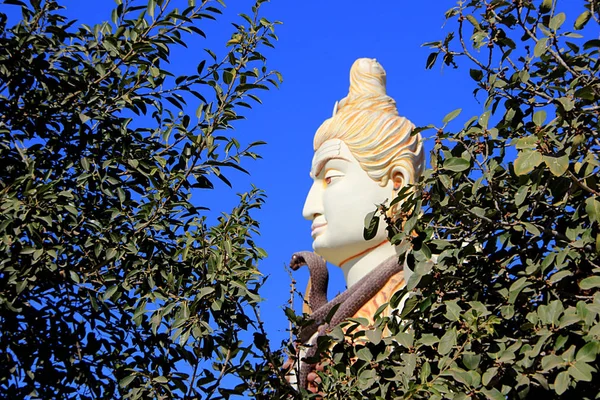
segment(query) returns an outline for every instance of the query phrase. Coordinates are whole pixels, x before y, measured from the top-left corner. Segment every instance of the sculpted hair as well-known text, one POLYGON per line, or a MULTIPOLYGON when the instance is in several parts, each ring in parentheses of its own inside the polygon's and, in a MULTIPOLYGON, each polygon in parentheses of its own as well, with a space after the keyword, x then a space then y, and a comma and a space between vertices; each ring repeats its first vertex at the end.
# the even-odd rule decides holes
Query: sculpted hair
POLYGON ((322 124, 315 134, 314 143, 315 152, 326 140, 339 139, 344 142, 371 178, 384 187, 391 178, 396 182, 400 181, 402 186, 416 182, 424 169, 424 158, 420 134, 411 136, 414 125, 407 119, 398 115, 395 101, 386 94, 386 73, 380 64, 375 60, 363 58, 357 60, 353 65, 350 72, 350 87, 348 96, 336 104, 333 116, 322 124))

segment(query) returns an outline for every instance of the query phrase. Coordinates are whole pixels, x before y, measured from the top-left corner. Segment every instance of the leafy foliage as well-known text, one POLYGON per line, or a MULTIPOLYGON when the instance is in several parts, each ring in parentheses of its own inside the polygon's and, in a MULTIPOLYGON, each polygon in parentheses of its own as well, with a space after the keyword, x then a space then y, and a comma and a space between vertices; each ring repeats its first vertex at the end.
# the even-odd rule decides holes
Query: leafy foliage
POLYGON ((366 331, 357 321, 348 322, 346 335, 338 327, 322 340, 324 370, 320 387, 326 398, 492 398, 597 398, 600 388, 598 355, 600 348, 600 188, 597 183, 600 170, 599 102, 600 98, 599 39, 586 37, 590 31, 597 35, 600 15, 597 0, 581 1, 580 15, 565 15, 561 1, 501 0, 462 1, 447 12, 448 26, 455 28, 444 40, 427 44, 434 50, 427 62, 427 68, 440 63, 456 67, 466 62, 478 96, 484 94, 485 113, 468 120, 459 132, 448 132, 447 124, 459 116, 460 110, 449 113, 436 130, 430 164, 417 190, 405 189, 394 202, 402 201, 403 218, 393 224, 393 242, 400 245, 405 260, 414 272, 403 292, 397 293, 391 305, 400 308, 395 317, 379 318, 375 326, 366 331))
POLYGON ((279 84, 279 73, 267 71, 262 50, 275 39, 274 24, 259 15, 263 0, 257 0, 250 15, 241 14, 222 57, 211 50, 197 60, 197 68, 178 76, 168 69, 173 49, 205 36, 200 26, 220 15, 223 1, 119 0, 110 21, 93 26, 79 25, 63 16, 58 0, 4 0, 5 5, 19 6, 23 19, 9 27, 6 13, 0 13, 0 220, 0 389, 3 397, 78 398, 226 398, 235 393, 268 391, 270 381, 277 382, 278 374, 263 366, 270 359, 274 366, 279 358, 268 350, 256 309, 261 281, 256 264, 266 254, 252 242, 258 226, 250 212, 263 204, 263 194, 257 188, 240 195, 239 204, 210 227, 201 207, 192 203, 192 190, 212 189, 215 177, 231 185, 224 173, 232 168, 244 171, 241 160, 259 157, 253 150, 261 142, 243 146, 225 131, 242 116, 240 110, 251 107, 248 101, 260 102, 257 92, 279 84), (247 329, 255 334, 255 343, 243 343, 240 334, 247 329))

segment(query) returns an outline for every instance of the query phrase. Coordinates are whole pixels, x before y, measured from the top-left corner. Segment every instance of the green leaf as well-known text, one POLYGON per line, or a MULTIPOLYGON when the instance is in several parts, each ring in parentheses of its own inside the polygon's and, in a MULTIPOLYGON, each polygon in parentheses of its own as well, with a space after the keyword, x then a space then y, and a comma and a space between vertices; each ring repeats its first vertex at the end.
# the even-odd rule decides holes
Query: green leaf
POLYGON ((496 388, 486 389, 488 388, 484 388, 480 391, 485 394, 486 398, 492 400, 505 400, 506 397, 497 389, 496 388))
POLYGON ((541 163, 543 159, 541 153, 535 150, 525 150, 520 152, 517 158, 514 163, 514 170, 517 175, 524 175, 530 172, 541 163))
POLYGON ((117 251, 113 248, 109 248, 111 249, 108 249, 105 256, 106 258, 106 260, 111 260, 116 257, 117 251))
POLYGON ((460 172, 465 170, 469 168, 470 166, 470 161, 460 157, 454 157, 445 160, 442 168, 445 169, 456 172, 460 172))
POLYGON ((559 177, 563 175, 567 170, 569 166, 569 155, 563 155, 565 156, 557 157, 543 156, 543 160, 550 170, 552 174, 559 177))
POLYGON ((430 363, 426 361, 423 365, 421 369, 420 376, 420 380, 422 384, 426 383, 427 382, 427 378, 431 375, 431 368, 430 363))
POLYGON ((430 53, 427 59, 426 64, 426 69, 430 69, 434 66, 436 61, 439 54, 439 52, 432 52, 434 53, 430 53))
POLYGON ((156 4, 155 0, 148 0, 147 10, 147 14, 152 18, 154 18, 154 15, 156 4))
POLYGON ((551 355, 543 356, 541 365, 544 372, 550 371, 560 365, 564 364, 564 360, 560 357, 553 354, 549 354, 551 355))
POLYGON ((223 74, 223 79, 225 84, 229 84, 233 81, 233 77, 234 77, 232 72, 230 71, 224 71, 223 74))
POLYGON ((462 109, 459 108, 449 113, 443 118, 442 122, 445 124, 446 124, 451 121, 455 118, 461 113, 462 109))
POLYGON ((516 281, 510 286, 509 291, 509 303, 514 303, 519 294, 523 289, 531 284, 531 283, 527 281, 527 277, 522 277, 516 281))
POLYGON ((480 207, 473 207, 472 209, 471 207, 471 212, 473 212, 476 216, 481 217, 479 218, 485 217, 486 211, 486 210, 480 207))
POLYGON ((597 355, 599 350, 599 342, 589 342, 580 349, 577 353, 575 359, 579 362, 591 362, 595 361, 597 355))
POLYGON ((481 81, 481 80, 483 77, 483 73, 481 70, 477 69, 470 69, 470 76, 476 81, 481 81))
POLYGON ((596 371, 595 369, 585 362, 577 361, 575 364, 569 367, 568 372, 575 380, 580 381, 590 382, 592 379, 592 373, 596 371))
POLYGON ((582 14, 579 15, 574 24, 574 28, 575 30, 579 30, 583 29, 590 19, 591 17, 591 13, 589 10, 585 10, 582 14))
POLYGON ((546 52, 546 46, 548 39, 549 38, 543 38, 539 39, 534 48, 534 55, 535 57, 539 57, 546 52))
POLYGON ((478 369, 477 368, 481 359, 481 355, 477 354, 464 354, 462 359, 463 363, 467 369, 472 370, 478 369))
POLYGON ((367 214, 365 218, 364 223, 363 237, 365 240, 369 240, 373 239, 376 235, 378 231, 379 223, 379 215, 376 215, 378 211, 377 210, 367 214))
MULTIPOLYGON (((401 318, 403 318, 407 316, 416 307, 419 302, 419 299, 415 296, 410 296, 404 303, 400 317, 401 318)), ((413 274, 413 276, 415 275, 417 274, 413 274)))
POLYGON ((529 188, 529 186, 525 185, 521 186, 520 186, 515 195, 515 204, 517 207, 521 205, 524 201, 527 196, 529 188))
POLYGON ((482 128, 487 129, 489 120, 491 113, 491 111, 489 110, 481 114, 481 115, 479 118, 479 124, 480 124, 482 128))
POLYGON ((116 285, 113 286, 109 287, 104 293, 102 297, 103 300, 106 301, 112 297, 115 293, 119 287, 116 285))
POLYGON ((540 3, 540 8, 539 8, 541 13, 545 13, 549 12, 552 8, 552 6, 553 0, 543 0, 541 4, 540 3))
POLYGON ((545 121, 547 117, 547 115, 545 111, 544 110, 540 110, 536 112, 535 112, 532 118, 533 121, 536 126, 541 127, 545 121))
POLYGON ((79 113, 79 117, 81 121, 81 122, 85 124, 86 122, 90 120, 90 117, 89 117, 83 113, 79 113))
POLYGON ((130 374, 132 375, 129 375, 119 381, 119 386, 123 388, 127 387, 136 377, 136 375, 134 374, 130 374))
POLYGON ((399 344, 403 346, 407 349, 409 349, 413 347, 414 341, 414 335, 410 333, 404 332, 400 332, 394 336, 394 338, 399 344))
POLYGON ((567 371, 563 371, 558 374, 555 380, 554 385, 554 389, 558 395, 562 395, 567 389, 569 385, 570 381, 569 374, 567 371))
POLYGON ((539 141, 538 137, 534 135, 530 135, 530 136, 523 137, 518 139, 513 143, 515 143, 515 147, 520 150, 525 149, 532 149, 536 148, 539 141))
POLYGON ((498 369, 497 367, 494 367, 487 369, 482 376, 482 383, 487 386, 490 382, 496 375, 498 371, 498 369))
POLYGON ((561 12, 553 17, 550 21, 549 24, 550 29, 554 31, 558 30, 560 27, 564 22, 566 18, 565 12, 561 12))
POLYGON ((558 99, 558 102, 561 104, 565 111, 571 111, 574 107, 575 103, 574 102, 571 98, 566 97, 562 97, 558 99))
POLYGON ((526 230, 535 236, 539 236, 541 233, 539 229, 533 224, 527 222, 523 222, 523 224, 526 230))
POLYGON ((435 335, 431 334, 423 334, 421 338, 418 341, 418 343, 429 347, 439 342, 439 340, 435 335))
POLYGON ((440 340, 438 348, 438 354, 443 355, 448 354, 454 347, 457 343, 457 335, 456 330, 457 329, 453 328, 445 333, 440 340))
POLYGON ((453 321, 458 321, 460 317, 460 313, 463 311, 456 301, 447 301, 446 303, 445 301, 446 312, 444 315, 448 320, 453 321))
POLYGON ((78 274, 74 271, 70 270, 72 271, 69 271, 70 276, 73 282, 78 283, 80 283, 80 279, 78 274))
POLYGON ((584 279, 580 281, 579 285, 582 290, 589 290, 598 287, 600 287, 600 276, 592 276, 584 279))
POLYGON ((375 345, 378 345, 381 341, 383 332, 379 329, 375 329, 371 330, 366 330, 366 335, 369 341, 375 345))
POLYGON ((586 206, 585 209, 590 221, 594 222, 595 221, 599 223, 600 223, 600 201, 597 200, 595 195, 594 197, 589 197, 585 202, 586 206))

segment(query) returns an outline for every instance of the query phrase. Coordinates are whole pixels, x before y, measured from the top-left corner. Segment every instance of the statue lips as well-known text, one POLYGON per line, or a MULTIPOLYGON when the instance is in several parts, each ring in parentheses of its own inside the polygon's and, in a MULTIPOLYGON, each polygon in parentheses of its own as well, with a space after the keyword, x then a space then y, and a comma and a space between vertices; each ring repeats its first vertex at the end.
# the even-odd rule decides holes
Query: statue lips
POLYGON ((315 220, 311 226, 311 237, 314 239, 320 234, 322 233, 323 229, 327 224, 327 222, 317 222, 315 220))

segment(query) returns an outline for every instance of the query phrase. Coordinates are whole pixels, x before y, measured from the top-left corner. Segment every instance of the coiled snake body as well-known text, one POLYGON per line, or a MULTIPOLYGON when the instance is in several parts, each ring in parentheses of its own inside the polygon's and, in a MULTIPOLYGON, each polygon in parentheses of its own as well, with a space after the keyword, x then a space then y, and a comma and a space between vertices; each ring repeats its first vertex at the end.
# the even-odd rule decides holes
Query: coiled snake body
MULTIPOLYGON (((344 320, 352 317, 373 297, 382 289, 389 279, 403 270, 403 266, 398 261, 398 256, 393 256, 385 260, 371 272, 345 291, 327 303, 327 292, 328 275, 325 261, 319 256, 312 252, 302 251, 293 254, 290 264, 291 269, 296 270, 305 265, 309 267, 311 290, 307 293, 312 311, 310 317, 312 324, 303 327, 299 333, 298 337, 302 343, 309 343, 311 347, 307 351, 305 358, 312 358, 316 353, 317 338, 324 334, 328 326, 336 326, 344 320), (329 322, 325 324, 325 319, 333 308, 339 304, 339 307, 329 322)), ((304 361, 301 365, 298 381, 300 387, 306 388, 308 375, 312 366, 304 361)))

